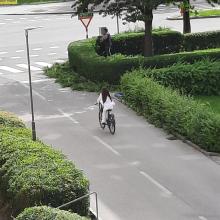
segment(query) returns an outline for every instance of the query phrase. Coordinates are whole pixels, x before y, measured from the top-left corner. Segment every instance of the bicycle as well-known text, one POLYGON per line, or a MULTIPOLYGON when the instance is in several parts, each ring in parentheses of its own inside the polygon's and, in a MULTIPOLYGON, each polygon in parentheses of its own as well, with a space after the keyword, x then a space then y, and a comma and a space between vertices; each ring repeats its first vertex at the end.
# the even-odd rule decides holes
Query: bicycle
POLYGON ((116 125, 115 118, 114 113, 113 115, 112 110, 107 110, 107 115, 108 113, 106 123, 102 123, 102 118, 103 108, 101 104, 99 102, 99 122, 100 126, 104 131, 105 126, 107 125, 111 134, 113 135, 114 134, 116 129, 115 126, 116 125))

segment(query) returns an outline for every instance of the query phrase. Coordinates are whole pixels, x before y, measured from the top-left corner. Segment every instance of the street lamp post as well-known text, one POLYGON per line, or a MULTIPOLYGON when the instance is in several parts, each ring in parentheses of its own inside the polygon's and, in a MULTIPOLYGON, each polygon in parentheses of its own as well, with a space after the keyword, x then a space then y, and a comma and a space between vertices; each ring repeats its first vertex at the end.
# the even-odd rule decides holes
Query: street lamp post
POLYGON ((35 126, 34 111, 33 102, 32 87, 31 72, 30 63, 29 46, 28 31, 40 28, 42 27, 32 27, 30 28, 26 28, 25 31, 26 42, 27 52, 28 69, 29 79, 30 95, 31 108, 32 120, 32 140, 35 141, 36 141, 36 130, 35 126))

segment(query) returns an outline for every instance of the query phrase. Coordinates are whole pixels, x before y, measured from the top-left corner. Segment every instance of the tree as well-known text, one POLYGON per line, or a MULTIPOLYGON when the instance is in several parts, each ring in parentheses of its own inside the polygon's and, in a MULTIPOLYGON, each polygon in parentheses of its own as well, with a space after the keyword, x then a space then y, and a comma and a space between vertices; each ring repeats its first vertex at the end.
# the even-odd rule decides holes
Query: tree
POLYGON ((83 8, 88 6, 89 4, 92 8, 97 6, 101 5, 103 9, 99 12, 102 14, 107 15, 116 15, 118 14, 118 10, 120 7, 120 12, 123 16, 123 19, 129 22, 143 21, 145 25, 144 46, 144 56, 152 56, 153 54, 152 28, 153 14, 153 9, 156 9, 160 4, 165 3, 171 2, 174 0, 114 0, 116 1, 108 0, 78 0, 74 3, 73 7, 76 9, 77 13, 78 13, 82 12, 83 8))
MULTIPOLYGON (((190 14, 190 10, 194 9, 194 7, 191 3, 190 0, 183 0, 180 4, 179 6, 182 12, 183 16, 183 33, 191 33, 191 29, 190 14)), ((220 4, 220 0, 206 0, 208 3, 214 7, 215 5, 212 3, 220 4)), ((197 0, 193 0, 195 1, 197 0)))

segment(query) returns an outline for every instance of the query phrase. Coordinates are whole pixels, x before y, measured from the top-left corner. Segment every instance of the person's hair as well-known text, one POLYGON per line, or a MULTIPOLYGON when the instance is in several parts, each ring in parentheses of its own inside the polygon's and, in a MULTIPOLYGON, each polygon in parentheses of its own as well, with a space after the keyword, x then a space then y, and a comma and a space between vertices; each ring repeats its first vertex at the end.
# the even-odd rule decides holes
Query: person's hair
POLYGON ((112 99, 108 90, 109 89, 103 88, 102 91, 102 98, 103 104, 106 102, 108 96, 112 102, 112 99))
POLYGON ((108 32, 108 30, 105 26, 104 29, 103 27, 104 31, 108 32))

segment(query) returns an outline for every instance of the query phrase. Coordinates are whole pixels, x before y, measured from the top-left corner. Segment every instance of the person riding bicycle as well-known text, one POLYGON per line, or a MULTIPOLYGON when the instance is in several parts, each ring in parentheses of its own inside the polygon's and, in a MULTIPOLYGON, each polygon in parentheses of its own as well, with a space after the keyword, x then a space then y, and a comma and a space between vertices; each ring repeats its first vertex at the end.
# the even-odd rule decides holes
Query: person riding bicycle
POLYGON ((108 110, 112 110, 114 105, 115 105, 114 100, 113 102, 110 94, 108 90, 109 89, 103 88, 102 91, 99 96, 97 100, 97 103, 101 104, 102 108, 103 108, 102 117, 102 124, 105 124, 106 123, 107 115, 108 114, 106 114, 108 110))

